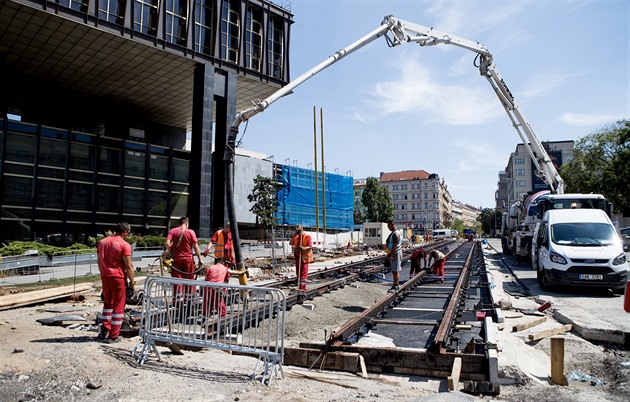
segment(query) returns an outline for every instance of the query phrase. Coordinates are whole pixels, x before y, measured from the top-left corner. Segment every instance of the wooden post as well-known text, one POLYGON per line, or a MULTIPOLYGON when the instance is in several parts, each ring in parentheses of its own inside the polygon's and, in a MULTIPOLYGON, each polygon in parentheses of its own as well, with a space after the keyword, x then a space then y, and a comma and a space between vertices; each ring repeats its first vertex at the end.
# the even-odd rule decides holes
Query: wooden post
POLYGON ((551 379, 555 384, 562 385, 568 385, 568 382, 564 374, 564 337, 550 337, 551 345, 551 356, 550 354, 551 362, 551 379))

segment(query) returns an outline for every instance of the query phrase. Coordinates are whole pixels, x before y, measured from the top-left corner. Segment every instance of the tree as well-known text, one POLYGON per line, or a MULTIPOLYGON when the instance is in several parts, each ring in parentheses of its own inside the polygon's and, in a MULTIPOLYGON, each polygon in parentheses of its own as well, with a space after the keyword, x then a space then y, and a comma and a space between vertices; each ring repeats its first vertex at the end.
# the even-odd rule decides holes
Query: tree
POLYGON ((485 234, 490 234, 493 227, 493 222, 495 218, 496 213, 495 209, 489 208, 484 208, 481 213, 477 218, 477 223, 478 221, 481 227, 481 231, 485 234))
POLYGON ((353 216, 354 218, 354 224, 359 225, 357 224, 362 224, 364 221, 364 219, 359 209, 355 209, 354 212, 353 216))
POLYGON ((278 190, 278 186, 273 178, 257 175, 254 181, 254 187, 251 192, 247 197, 249 202, 253 203, 250 211, 256 215, 256 223, 257 229, 260 225, 264 230, 268 227, 273 227, 278 223, 274 216, 278 210, 277 199, 276 195, 278 190))
POLYGON ((385 187, 380 186, 378 179, 374 177, 368 177, 366 180, 366 185, 363 191, 362 198, 362 202, 366 209, 365 220, 369 222, 386 222, 393 219, 394 211, 393 203, 388 191, 385 187))
POLYGON ((565 181, 565 188, 567 193, 600 193, 606 197, 608 201, 612 203, 616 212, 621 212, 626 216, 630 215, 630 155, 630 120, 621 120, 581 139, 576 142, 573 159, 561 167, 561 175, 565 181))

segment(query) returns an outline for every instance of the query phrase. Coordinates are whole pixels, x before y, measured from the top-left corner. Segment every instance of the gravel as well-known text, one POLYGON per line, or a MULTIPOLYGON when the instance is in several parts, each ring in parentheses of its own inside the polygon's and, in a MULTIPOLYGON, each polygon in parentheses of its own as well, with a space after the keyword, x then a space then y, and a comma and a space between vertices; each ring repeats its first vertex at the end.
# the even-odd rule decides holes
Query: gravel
MULTIPOLYGON (((121 344, 107 345, 96 341, 96 326, 83 330, 41 325, 35 320, 53 316, 39 306, 0 311, 0 401, 112 401, 151 401, 160 400, 183 401, 395 401, 465 401, 490 400, 543 402, 624 401, 630 400, 630 368, 621 364, 630 361, 629 351, 607 345, 595 345, 569 333, 565 335, 565 365, 567 374, 576 373, 584 378, 589 375, 604 382, 597 387, 589 382, 571 381, 568 386, 552 385, 547 378, 550 365, 548 338, 534 343, 527 342, 528 331, 513 333, 496 325, 502 393, 495 397, 446 392, 446 380, 440 379, 390 374, 370 374, 367 379, 351 373, 310 370, 287 366, 283 367, 284 378, 277 378, 268 386, 250 380, 257 359, 216 350, 186 351, 181 356, 173 354, 166 348, 158 347, 162 356, 161 362, 152 354, 142 368, 138 367, 130 353, 138 338, 126 339, 121 344)), ((356 286, 352 284, 292 308, 286 315, 286 346, 298 346, 300 342, 323 342, 336 328, 386 294, 388 285, 362 282, 356 286)), ((90 323, 102 307, 96 290, 82 303, 73 304, 90 323)), ((513 308, 531 308, 538 305, 532 300, 511 298, 499 292, 499 299, 509 300, 513 308)), ((502 275, 496 275, 495 282, 500 290, 502 275)), ((549 319, 548 325, 560 325, 549 319)), ((511 319, 510 325, 519 321, 511 319)))

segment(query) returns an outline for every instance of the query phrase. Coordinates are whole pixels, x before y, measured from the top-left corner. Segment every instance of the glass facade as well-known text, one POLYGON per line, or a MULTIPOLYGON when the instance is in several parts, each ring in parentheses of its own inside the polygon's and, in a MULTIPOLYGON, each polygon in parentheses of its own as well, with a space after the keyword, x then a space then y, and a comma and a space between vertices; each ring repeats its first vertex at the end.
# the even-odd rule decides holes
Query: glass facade
POLYGON ((135 233, 165 236, 169 222, 187 214, 190 152, 144 143, 0 119, 0 180, 3 190, 0 196, 2 211, 0 218, 0 240, 63 239, 68 242, 85 241, 88 237, 100 234, 120 220, 129 221, 135 233))

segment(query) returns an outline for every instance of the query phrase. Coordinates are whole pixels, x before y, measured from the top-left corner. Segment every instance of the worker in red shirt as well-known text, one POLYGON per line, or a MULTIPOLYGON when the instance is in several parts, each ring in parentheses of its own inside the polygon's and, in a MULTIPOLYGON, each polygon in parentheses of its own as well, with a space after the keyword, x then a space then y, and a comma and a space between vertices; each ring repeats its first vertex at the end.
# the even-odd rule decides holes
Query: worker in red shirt
MULTIPOLYGON (((173 261, 171 269, 171 276, 175 278, 194 279, 195 267, 193 249, 198 259, 197 267, 202 267, 202 259, 197 237, 194 231, 189 228, 189 220, 186 216, 179 219, 180 226, 169 231, 164 245, 167 253, 172 250, 173 254, 173 261)), ((177 284, 174 287, 174 302, 180 307, 185 303, 191 303, 194 297, 195 289, 191 286, 185 286, 177 284)))
POLYGON ((305 233, 304 232, 302 226, 297 226, 295 234, 291 241, 296 265, 296 274, 298 281, 298 290, 306 291, 309 263, 314 261, 313 257, 312 242, 311 236, 305 233))
POLYGON ((427 251, 421 247, 416 249, 413 253, 410 258, 411 264, 410 274, 410 278, 414 276, 419 273, 420 273, 421 269, 426 269, 427 265, 427 251), (423 262, 423 264, 419 263, 423 262))
MULTIPOLYGON (((219 289, 212 287, 208 287, 204 293, 203 298, 203 304, 202 309, 204 317, 208 317, 209 313, 216 309, 222 318, 226 315, 226 304, 222 293, 219 289)), ((228 283, 229 281, 230 275, 240 275, 245 273, 243 272, 229 269, 225 263, 221 258, 217 258, 214 265, 207 266, 205 274, 205 280, 214 283, 228 283)))
POLYGON ((444 283, 444 268, 447 257, 439 250, 437 249, 432 249, 429 254, 429 258, 428 263, 430 267, 433 260, 434 277, 437 278, 439 283, 444 283))
POLYGON ((97 246, 97 261, 101 279, 104 305, 102 315, 103 321, 98 338, 110 343, 118 342, 122 340, 119 334, 123 322, 127 288, 133 291, 135 285, 131 246, 124 240, 131 231, 129 223, 121 222, 116 226, 114 235, 102 239, 97 246))

